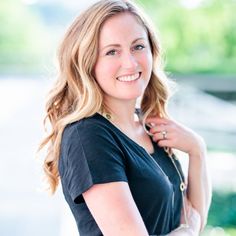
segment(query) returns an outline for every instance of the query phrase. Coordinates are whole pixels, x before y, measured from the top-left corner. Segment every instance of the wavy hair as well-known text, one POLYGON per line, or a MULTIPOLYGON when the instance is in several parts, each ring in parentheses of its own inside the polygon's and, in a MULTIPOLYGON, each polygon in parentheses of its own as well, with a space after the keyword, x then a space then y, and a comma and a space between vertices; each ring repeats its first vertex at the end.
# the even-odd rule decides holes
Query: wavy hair
POLYGON ((56 83, 49 92, 46 107, 46 116, 43 124, 49 121, 51 128, 51 132, 42 142, 38 150, 47 147, 47 152, 44 161, 44 169, 49 185, 51 192, 55 192, 59 182, 58 162, 60 154, 60 147, 63 130, 69 124, 82 119, 93 115, 103 109, 103 94, 95 79, 94 70, 98 53, 98 42, 100 29, 106 20, 113 16, 121 13, 128 12, 134 16, 142 24, 146 31, 150 42, 153 59, 153 67, 150 81, 141 99, 140 108, 144 124, 146 118, 151 115, 157 115, 161 117, 167 117, 166 104, 169 96, 169 92, 167 84, 167 79, 162 69, 160 44, 154 32, 153 27, 143 12, 133 2, 126 0, 101 0, 90 7, 76 18, 67 31, 63 39, 58 51, 59 74, 56 83))

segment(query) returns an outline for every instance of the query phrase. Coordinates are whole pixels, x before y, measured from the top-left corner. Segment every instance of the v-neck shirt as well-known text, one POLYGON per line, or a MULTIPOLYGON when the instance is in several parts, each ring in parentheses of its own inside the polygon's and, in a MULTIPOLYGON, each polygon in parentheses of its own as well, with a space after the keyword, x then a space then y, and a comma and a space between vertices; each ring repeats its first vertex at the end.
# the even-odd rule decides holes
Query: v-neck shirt
MULTIPOLYGON (((80 236, 99 236, 103 235, 88 208, 83 198, 82 194, 95 184, 123 181, 128 183, 133 198, 148 231, 149 235, 163 235, 168 233, 176 228, 180 225, 180 217, 182 205, 182 199, 181 192, 179 188, 180 182, 179 176, 170 158, 163 148, 159 147, 156 142, 152 142, 154 151, 151 155, 140 145, 130 138, 114 125, 100 114, 97 113, 92 116, 73 123, 66 126, 63 133, 62 137, 59 162, 59 171, 63 192, 66 200, 75 218, 80 236)), ((178 160, 174 160, 183 178, 183 173, 180 164, 178 160)))

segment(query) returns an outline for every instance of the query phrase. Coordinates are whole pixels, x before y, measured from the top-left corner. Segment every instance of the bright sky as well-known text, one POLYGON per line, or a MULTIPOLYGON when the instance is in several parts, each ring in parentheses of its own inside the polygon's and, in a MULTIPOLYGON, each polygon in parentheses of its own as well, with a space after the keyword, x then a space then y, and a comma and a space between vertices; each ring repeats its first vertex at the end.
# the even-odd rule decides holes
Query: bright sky
POLYGON ((76 6, 77 7, 88 5, 97 1, 99 0, 81 0, 83 1, 73 0, 68 1, 66 0, 20 0, 24 3, 27 4, 44 3, 58 3, 58 2, 62 3, 67 6, 74 7, 76 6))
MULTIPOLYGON (((68 1, 66 0, 22 0, 23 3, 28 4, 34 4, 39 2, 42 3, 46 3, 60 2, 66 6, 67 7, 72 8, 76 7, 77 9, 78 7, 82 9, 99 0, 81 0, 83 1, 73 0, 68 1)), ((185 7, 191 9, 196 8, 202 5, 202 3, 206 0, 180 0, 180 3, 185 7)))
POLYGON ((182 0, 180 1, 183 6, 190 9, 196 8, 200 6, 201 6, 204 1, 205 0, 182 0))

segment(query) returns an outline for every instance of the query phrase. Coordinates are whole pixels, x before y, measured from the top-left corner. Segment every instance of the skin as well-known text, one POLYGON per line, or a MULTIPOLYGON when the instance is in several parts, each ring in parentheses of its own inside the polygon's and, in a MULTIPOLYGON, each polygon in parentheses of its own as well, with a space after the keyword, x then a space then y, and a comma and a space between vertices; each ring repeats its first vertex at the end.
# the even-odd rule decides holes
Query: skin
MULTIPOLYGON (((144 91, 150 79, 152 64, 152 56, 146 32, 143 28, 132 15, 125 13, 113 17, 107 20, 102 27, 99 38, 99 53, 97 62, 95 68, 96 79, 104 93, 104 99, 106 104, 113 112, 115 118, 112 122, 131 138, 135 139, 139 143, 147 143, 146 148, 152 151, 152 147, 150 139, 145 133, 137 122, 135 122, 133 117, 136 100, 144 91), (142 72, 140 78, 133 82, 121 82, 116 79, 121 76, 131 75, 142 72), (106 46, 112 44, 117 46, 106 46)), ((134 236, 149 236, 141 216, 134 201, 127 182, 113 182, 104 184, 95 184, 90 189, 83 193, 83 196, 89 209, 104 235, 121 236, 119 235, 134 236)))
POLYGON ((173 120, 155 117, 151 117, 145 121, 148 123, 152 123, 154 127, 150 129, 150 133, 152 133, 152 139, 157 142, 159 146, 164 147, 170 147, 184 152, 188 154, 189 158, 188 183, 187 193, 187 197, 189 202, 193 207, 200 214, 201 224, 200 230, 202 230, 206 223, 208 212, 210 206, 211 198, 211 186, 208 172, 206 164, 206 145, 203 139, 197 134, 188 128, 180 124, 173 120), (167 133, 166 139, 163 139, 162 131, 166 131, 167 133))
POLYGON ((130 123, 134 124, 133 119, 133 113, 136 101, 137 98, 142 95, 150 79, 152 68, 152 55, 147 34, 143 26, 138 23, 134 16, 133 16, 128 13, 122 13, 107 20, 101 30, 99 41, 99 53, 97 62, 95 66, 95 71, 96 79, 103 91, 105 103, 114 113, 119 118, 117 122, 125 124, 128 118, 130 123), (142 73, 138 80, 131 82, 120 82, 117 78, 124 76, 137 74, 135 73, 142 73), (117 109, 121 110, 121 114, 116 114, 117 109))
POLYGON ((149 137, 148 137, 139 122, 134 122, 134 113, 136 101, 144 92, 149 82, 151 75, 153 63, 152 55, 147 33, 143 26, 138 22, 135 17, 128 13, 124 13, 107 20, 101 30, 99 38, 99 53, 97 62, 95 66, 95 70, 96 80, 104 93, 104 99, 105 103, 110 109, 114 115, 113 123, 123 132, 132 139, 142 146, 151 154, 154 150, 149 137), (131 82, 120 82, 117 78, 124 76, 137 74, 137 72, 141 74, 138 80, 131 82))
MULTIPOLYGON (((102 27, 99 37, 99 53, 97 62, 95 68, 95 73, 97 82, 103 90, 105 103, 109 107, 112 112, 113 118, 112 123, 115 125, 130 138, 146 149, 149 153, 153 152, 153 148, 151 140, 140 123, 134 120, 134 111, 137 98, 142 95, 149 82, 152 68, 152 56, 146 31, 131 13, 121 13, 107 20, 102 27), (121 82, 116 79, 122 76, 133 75, 133 74, 141 73, 138 79, 132 82, 121 82)), ((141 216, 134 201, 127 182, 111 182, 113 183, 97 184, 93 185, 90 189, 82 194, 90 211, 104 235, 149 236, 141 216)), ((190 219, 192 214, 200 225, 199 211, 203 222, 208 210, 209 203, 210 187, 206 185, 204 178, 207 176, 204 166, 205 152, 205 146, 200 138, 195 133, 171 120, 163 119, 153 117, 146 121, 155 125, 151 130, 154 140, 161 146, 173 147, 188 153, 190 160, 189 177, 188 182, 189 186, 188 195, 188 212, 190 219), (163 128, 167 131, 167 140, 162 140, 161 132, 163 128), (191 211, 193 205, 197 211, 191 211)), ((168 235, 197 235, 200 227, 191 225, 187 231, 172 232, 168 235)))

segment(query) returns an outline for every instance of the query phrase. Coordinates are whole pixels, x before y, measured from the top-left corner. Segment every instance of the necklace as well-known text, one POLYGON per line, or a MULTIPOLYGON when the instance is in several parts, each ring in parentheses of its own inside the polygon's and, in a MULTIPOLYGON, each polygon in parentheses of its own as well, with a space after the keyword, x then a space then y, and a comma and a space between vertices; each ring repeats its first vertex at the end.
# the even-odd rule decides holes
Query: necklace
MULTIPOLYGON (((188 222, 187 217, 186 205, 184 199, 184 193, 186 189, 186 184, 185 184, 178 168, 172 156, 169 156, 173 165, 174 166, 176 171, 178 175, 180 180, 180 184, 179 186, 181 193, 182 202, 183 206, 184 219, 185 223, 182 223, 178 228, 178 229, 183 227, 184 228, 188 228, 189 226, 188 222)), ((150 158, 157 167, 161 170, 163 174, 167 177, 167 176, 162 169, 157 163, 151 155, 147 152, 150 158)), ((172 207, 174 207, 174 193, 173 191, 172 200, 172 207)))
MULTIPOLYGON (((182 201, 183 207, 184 219, 185 223, 181 224, 177 229, 174 230, 177 230, 181 228, 188 228, 189 226, 187 218, 187 214, 186 205, 184 200, 184 196, 186 188, 187 188, 179 169, 178 168, 174 160, 175 159, 176 159, 174 155, 169 155, 169 152, 168 155, 179 177, 180 183, 179 187, 181 194, 182 201)), ((168 177, 152 156, 144 149, 152 161, 162 173, 163 174, 168 178, 168 177)), ((112 114, 105 112, 100 113, 100 114, 116 126, 112 121, 112 114)), ((141 114, 139 109, 136 109, 135 112, 137 115, 140 121, 142 120, 141 118, 141 114)), ((174 207, 174 193, 173 191, 172 198, 172 207, 174 207)), ((144 129, 146 133, 150 136, 151 136, 147 129, 144 129)))

